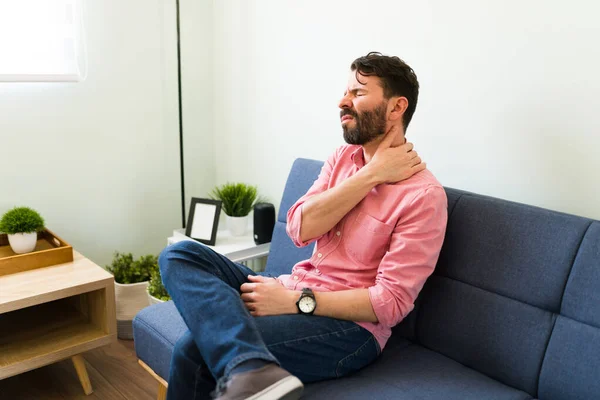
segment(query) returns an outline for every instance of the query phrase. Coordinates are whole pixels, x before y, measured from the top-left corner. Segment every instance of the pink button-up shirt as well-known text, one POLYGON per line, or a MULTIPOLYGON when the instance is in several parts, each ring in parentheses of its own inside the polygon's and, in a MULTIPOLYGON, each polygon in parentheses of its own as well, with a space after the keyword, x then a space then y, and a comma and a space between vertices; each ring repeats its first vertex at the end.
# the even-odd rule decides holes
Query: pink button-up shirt
POLYGON ((337 291, 362 288, 368 288, 370 300, 378 322, 356 322, 374 335, 382 350, 391 334, 391 328, 402 320, 414 307, 414 301, 436 265, 446 229, 447 217, 447 199, 443 187, 428 170, 421 171, 408 179, 394 184, 382 184, 377 186, 326 234, 306 242, 301 241, 302 206, 307 199, 339 184, 359 171, 365 164, 362 146, 344 145, 336 150, 324 165, 319 176, 307 193, 290 208, 287 215, 287 232, 296 246, 301 247, 317 241, 312 257, 295 265, 290 275, 283 275, 278 278, 288 289, 297 290, 308 287, 315 291, 337 291))

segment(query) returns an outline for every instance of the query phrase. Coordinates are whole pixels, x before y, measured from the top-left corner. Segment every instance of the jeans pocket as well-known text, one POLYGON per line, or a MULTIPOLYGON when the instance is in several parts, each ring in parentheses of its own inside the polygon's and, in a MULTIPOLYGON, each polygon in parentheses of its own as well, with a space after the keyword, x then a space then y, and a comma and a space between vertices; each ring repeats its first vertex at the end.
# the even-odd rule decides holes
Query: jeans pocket
POLYGON ((345 357, 339 361, 336 370, 337 378, 342 377, 357 371, 372 363, 380 354, 380 348, 374 336, 371 336, 367 341, 360 346, 355 352, 345 357))

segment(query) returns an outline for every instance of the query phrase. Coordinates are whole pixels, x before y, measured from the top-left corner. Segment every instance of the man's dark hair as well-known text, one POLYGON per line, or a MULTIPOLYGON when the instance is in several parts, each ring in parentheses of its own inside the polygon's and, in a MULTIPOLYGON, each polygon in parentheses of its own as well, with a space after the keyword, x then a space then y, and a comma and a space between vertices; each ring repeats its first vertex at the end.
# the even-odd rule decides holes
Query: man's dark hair
POLYGON ((385 56, 378 52, 370 52, 366 56, 360 57, 353 61, 351 65, 351 70, 356 72, 356 78, 360 82, 359 75, 366 76, 376 76, 380 78, 385 98, 388 99, 394 96, 400 96, 405 97, 408 101, 408 106, 403 116, 403 123, 405 131, 408 126, 415 111, 418 99, 419 89, 419 84, 415 73, 412 68, 399 58, 395 56, 385 56))

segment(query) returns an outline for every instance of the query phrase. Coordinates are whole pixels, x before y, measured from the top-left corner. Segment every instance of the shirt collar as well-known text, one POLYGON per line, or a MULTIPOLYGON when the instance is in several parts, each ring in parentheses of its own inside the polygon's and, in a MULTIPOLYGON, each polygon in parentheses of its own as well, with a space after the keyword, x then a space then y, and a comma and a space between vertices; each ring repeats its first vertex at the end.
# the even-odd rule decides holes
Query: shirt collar
POLYGON ((365 166, 364 151, 362 146, 357 146, 357 149, 351 154, 351 158, 354 163, 358 169, 360 169, 365 166))

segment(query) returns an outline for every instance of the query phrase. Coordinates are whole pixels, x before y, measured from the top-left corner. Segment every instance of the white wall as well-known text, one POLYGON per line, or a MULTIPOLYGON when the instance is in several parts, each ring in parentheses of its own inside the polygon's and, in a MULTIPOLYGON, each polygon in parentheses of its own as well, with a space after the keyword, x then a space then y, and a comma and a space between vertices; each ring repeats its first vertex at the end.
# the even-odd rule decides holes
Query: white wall
MULTIPOLYGON (((214 97, 213 76, 213 1, 180 0, 182 81, 184 162, 185 180, 185 207, 187 211, 192 197, 206 198, 209 191, 215 186, 216 166, 216 161, 214 152, 215 140, 213 101, 214 97)), ((181 227, 181 216, 178 225, 173 228, 181 227)))
MULTIPOLYGON (((600 31, 594 20, 600 7, 590 0, 567 3, 555 1, 449 2, 369 1, 321 1, 233 0, 203 1, 181 0, 186 199, 205 196, 214 185, 236 180, 257 184, 262 192, 278 205, 289 168, 295 157, 326 158, 342 141, 336 104, 345 87, 350 61, 372 50, 401 56, 415 68, 422 84, 420 103, 407 135, 440 180, 447 185, 600 219, 599 190, 600 160, 596 155, 600 146, 599 123, 594 112, 600 107, 600 58, 595 41, 600 31)), ((167 0, 86 1, 86 23, 90 70, 86 82, 67 84, 0 84, 0 213, 18 204, 38 208, 51 228, 100 265, 108 263, 115 249, 139 254, 159 252, 172 228, 181 226, 177 96, 175 2, 167 0)))
POLYGON ((237 179, 255 184, 277 204, 291 163, 297 157, 325 159, 342 141, 336 104, 344 89, 351 60, 372 50, 400 56, 416 70, 422 89, 416 113, 407 135, 444 185, 482 193, 600 219, 600 191, 599 122, 596 111, 600 108, 600 56, 597 45, 600 29, 596 21, 600 6, 592 0, 482 1, 470 0, 448 1, 336 1, 220 0, 214 6, 215 123, 216 183, 237 179))
POLYGON ((115 250, 137 254, 159 253, 172 229, 180 225, 179 156, 177 107, 175 2, 160 0, 128 0, 85 1, 89 72, 87 80, 81 83, 29 84, 0 84, 0 213, 16 205, 26 205, 36 209, 46 218, 47 226, 85 255, 103 266, 109 262, 115 250))

